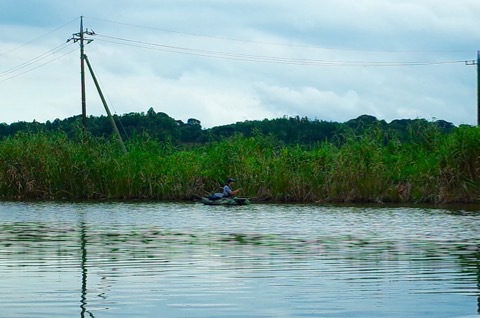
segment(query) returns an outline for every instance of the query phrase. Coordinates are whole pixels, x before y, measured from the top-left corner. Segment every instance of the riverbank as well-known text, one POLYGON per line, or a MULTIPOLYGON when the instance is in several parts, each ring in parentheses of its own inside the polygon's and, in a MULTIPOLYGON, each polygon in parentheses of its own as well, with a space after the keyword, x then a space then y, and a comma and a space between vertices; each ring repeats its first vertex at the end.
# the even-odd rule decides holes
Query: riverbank
POLYGON ((242 187, 241 195, 263 202, 340 203, 431 203, 435 204, 476 203, 480 197, 480 146, 480 130, 475 127, 461 127, 449 134, 441 134, 430 131, 419 132, 416 141, 407 143, 375 134, 347 137, 337 144, 325 142, 308 147, 282 145, 271 138, 262 136, 247 138, 239 136, 208 144, 181 148, 147 139, 134 139, 127 142, 128 154, 123 154, 114 140, 85 137, 82 142, 69 139, 63 134, 22 134, 0 141, 0 197, 4 199, 32 200, 166 200, 185 201, 217 191, 226 177, 236 177, 236 187, 242 187))

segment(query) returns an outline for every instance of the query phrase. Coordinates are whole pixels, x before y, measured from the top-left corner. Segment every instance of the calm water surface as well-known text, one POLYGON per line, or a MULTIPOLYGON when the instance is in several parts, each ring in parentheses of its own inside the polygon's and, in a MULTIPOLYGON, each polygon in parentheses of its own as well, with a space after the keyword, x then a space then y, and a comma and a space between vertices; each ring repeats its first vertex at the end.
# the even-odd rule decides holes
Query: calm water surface
POLYGON ((413 208, 384 208, 281 205, 253 205, 242 207, 205 206, 198 204, 135 203, 69 204, 41 203, 0 203, 0 317, 286 317, 480 317, 480 212, 472 211, 413 208))

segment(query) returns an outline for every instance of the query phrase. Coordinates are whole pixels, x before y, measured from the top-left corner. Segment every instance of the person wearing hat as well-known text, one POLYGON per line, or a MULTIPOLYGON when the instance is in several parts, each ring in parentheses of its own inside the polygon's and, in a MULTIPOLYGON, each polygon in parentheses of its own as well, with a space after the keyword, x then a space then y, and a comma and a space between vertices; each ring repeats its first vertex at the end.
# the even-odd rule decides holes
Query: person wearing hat
POLYGON ((232 178, 228 178, 226 182, 226 184, 223 189, 223 197, 232 197, 237 195, 240 189, 232 190, 233 182, 236 181, 232 178))

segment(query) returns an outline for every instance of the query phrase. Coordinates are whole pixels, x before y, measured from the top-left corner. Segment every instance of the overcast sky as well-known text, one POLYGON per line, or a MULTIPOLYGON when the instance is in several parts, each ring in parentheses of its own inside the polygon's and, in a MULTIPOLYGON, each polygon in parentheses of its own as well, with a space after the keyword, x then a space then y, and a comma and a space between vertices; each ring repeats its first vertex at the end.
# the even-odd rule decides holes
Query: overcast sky
MULTIPOLYGON (((0 122, 37 121, 42 122, 81 114, 80 59, 79 43, 67 40, 80 31, 80 16, 84 16, 84 27, 95 32, 85 50, 113 113, 146 112, 151 107, 185 123, 190 118, 199 119, 205 128, 248 120, 297 116, 320 120, 342 122, 367 114, 389 122, 395 119, 422 118, 429 120, 441 119, 457 124, 476 124, 477 108, 477 73, 475 65, 465 65, 477 59, 477 51, 480 47, 480 0, 167 0, 0 0, 0 122)), ((87 72, 87 114, 96 116, 106 114, 91 77, 87 72)))

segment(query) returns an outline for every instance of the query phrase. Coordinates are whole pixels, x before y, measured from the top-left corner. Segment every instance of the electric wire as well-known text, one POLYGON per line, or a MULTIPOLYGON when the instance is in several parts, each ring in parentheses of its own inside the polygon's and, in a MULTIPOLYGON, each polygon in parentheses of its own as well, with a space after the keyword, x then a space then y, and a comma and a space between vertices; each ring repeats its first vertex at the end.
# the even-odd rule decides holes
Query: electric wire
MULTIPOLYGON (((330 67, 396 67, 417 66, 440 65, 465 63, 465 60, 423 61, 404 62, 364 61, 333 60, 285 57, 277 56, 270 56, 202 49, 180 46, 162 44, 100 34, 95 34, 95 39, 104 42, 114 44, 178 54, 210 58, 261 63, 271 63, 287 65, 330 67)), ((68 44, 64 43, 32 59, 9 69, 0 72, 0 82, 4 82, 34 70, 38 68, 53 62, 64 56, 73 52, 74 50, 67 53, 59 57, 37 66, 31 66, 69 47, 72 43, 68 44), (32 67, 20 73, 17 72, 29 67, 32 67)), ((163 31, 202 37, 208 37, 223 40, 248 42, 260 44, 285 45, 281 43, 273 43, 253 41, 246 41, 228 38, 214 37, 198 34, 180 32, 156 28, 146 27, 132 24, 116 22, 102 19, 88 18, 95 20, 163 31)), ((54 32, 66 26, 79 19, 79 17, 39 37, 0 55, 4 55, 29 44, 54 32)), ((303 47, 301 46, 285 44, 288 46, 303 47)))
POLYGON ((41 54, 30 60, 20 64, 16 66, 1 72, 0 73, 0 78, 3 77, 27 67, 35 63, 45 59, 67 48, 73 44, 71 43, 62 43, 62 44, 48 51, 41 54))
POLYGON ((138 25, 138 24, 127 23, 92 17, 84 17, 87 19, 99 21, 114 24, 164 32, 195 37, 227 41, 239 42, 256 44, 303 48, 336 51, 358 52, 395 53, 429 53, 427 54, 436 53, 471 53, 471 51, 463 50, 391 50, 369 49, 345 48, 319 46, 313 45, 299 44, 276 42, 261 41, 226 37, 208 35, 197 33, 186 32, 154 27, 138 25))
POLYGON ((450 64, 463 63, 466 61, 464 60, 432 61, 423 62, 421 61, 407 62, 389 62, 367 61, 342 61, 314 59, 306 59, 257 55, 200 49, 177 46, 167 45, 117 37, 100 34, 96 34, 99 40, 115 44, 130 46, 167 52, 205 57, 255 62, 311 66, 353 66, 370 67, 381 66, 385 67, 406 66, 420 66, 450 64))
POLYGON ((4 52, 0 52, 0 56, 6 55, 28 45, 53 33, 80 19, 80 17, 78 17, 44 34, 40 36, 35 38, 9 50, 4 52))
POLYGON ((72 53, 77 51, 77 48, 73 49, 68 52, 53 59, 41 64, 31 68, 25 71, 11 76, 3 79, 0 79, 0 83, 5 82, 35 70, 46 65, 54 62, 72 53))
MULTIPOLYGON (((71 46, 74 43, 62 43, 56 47, 41 54, 31 59, 13 67, 2 71, 0 71, 0 83, 10 80, 30 72, 51 63, 56 61, 61 58, 74 52, 77 49, 69 51, 65 54, 56 57, 46 62, 39 65, 34 66, 34 65, 55 55, 71 46), (25 68, 26 70, 22 72, 25 68)), ((80 19, 81 18, 76 18, 42 35, 24 43, 10 50, 0 53, 0 56, 6 55, 31 44, 63 28, 80 19)))

